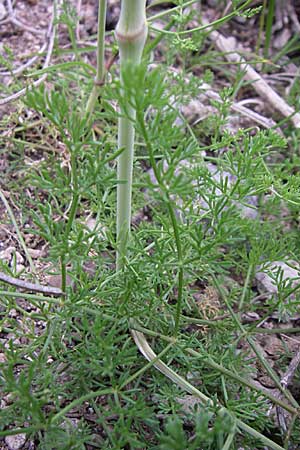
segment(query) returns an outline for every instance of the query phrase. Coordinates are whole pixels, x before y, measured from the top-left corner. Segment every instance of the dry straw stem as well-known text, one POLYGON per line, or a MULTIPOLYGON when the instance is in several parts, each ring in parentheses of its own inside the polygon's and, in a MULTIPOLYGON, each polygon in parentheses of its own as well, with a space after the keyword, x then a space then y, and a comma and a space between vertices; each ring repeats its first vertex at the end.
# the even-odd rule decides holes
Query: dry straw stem
MULTIPOLYGON (((209 405, 213 406, 214 402, 208 397, 175 372, 160 359, 157 358, 157 356, 150 346, 144 334, 136 330, 130 330, 137 346, 143 355, 148 361, 153 363, 153 366, 177 385, 186 392, 200 399, 201 402, 205 405, 209 405)), ((246 432, 266 445, 271 449, 276 450, 284 450, 284 448, 260 433, 239 419, 235 419, 240 433, 246 432)), ((220 411, 227 412, 226 408, 222 407, 221 406, 220 411)))
MULTIPOLYGON (((271 106, 279 112, 285 117, 290 117, 290 119, 296 128, 300 128, 300 113, 295 112, 294 108, 288 105, 285 100, 276 93, 267 83, 247 62, 238 52, 234 42, 232 38, 226 38, 218 31, 215 30, 210 32, 209 36, 214 42, 217 48, 222 52, 223 52, 227 60, 233 63, 238 63, 240 67, 245 73, 244 78, 252 83, 252 86, 260 96, 267 100, 271 106)), ((240 53, 244 53, 243 49, 239 48, 240 53)), ((209 22, 203 20, 204 24, 209 22)))

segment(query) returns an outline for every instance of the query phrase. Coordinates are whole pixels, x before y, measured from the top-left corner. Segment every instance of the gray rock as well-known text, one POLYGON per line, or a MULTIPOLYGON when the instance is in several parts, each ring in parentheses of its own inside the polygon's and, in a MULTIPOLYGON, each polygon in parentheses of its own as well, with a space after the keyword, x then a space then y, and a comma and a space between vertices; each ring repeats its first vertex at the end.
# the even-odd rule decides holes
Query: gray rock
POLYGON ((300 268, 298 263, 292 260, 287 263, 282 261, 275 261, 269 264, 271 265, 258 266, 255 278, 257 282, 257 286, 260 293, 264 293, 272 295, 278 294, 278 287, 274 278, 279 270, 281 271, 282 280, 291 282, 292 287, 299 285, 300 281, 300 268))
MULTIPOLYGON (((258 211, 257 213, 258 200, 257 196, 247 196, 245 201, 249 206, 236 201, 233 202, 239 211, 242 217, 247 218, 254 219, 257 217, 258 211)), ((210 173, 212 178, 215 182, 218 185, 227 178, 229 187, 235 183, 236 177, 228 172, 220 170, 217 166, 211 163, 203 162, 201 163, 210 173)), ((193 205, 195 213, 199 213, 199 209, 204 211, 208 209, 208 203, 195 191, 193 205)), ((197 167, 198 164, 190 162, 187 160, 182 160, 179 164, 175 171, 175 176, 183 174, 189 170, 197 167)), ((153 169, 149 169, 150 182, 155 185, 157 184, 153 169)), ((220 189, 217 187, 215 190, 215 196, 220 197, 223 195, 220 189)), ((177 204, 180 209, 181 208, 181 199, 173 197, 177 204)), ((198 180, 194 180, 192 183, 196 191, 198 180)), ((168 168, 168 164, 164 161, 163 167, 165 172, 168 168)), ((181 217, 183 212, 179 209, 178 213, 181 217)), ((185 220, 183 216, 181 220, 185 220)))
POLYGON ((26 441, 26 434, 22 434, 21 432, 21 434, 10 436, 6 436, 5 438, 5 442, 9 450, 17 450, 22 448, 26 441))

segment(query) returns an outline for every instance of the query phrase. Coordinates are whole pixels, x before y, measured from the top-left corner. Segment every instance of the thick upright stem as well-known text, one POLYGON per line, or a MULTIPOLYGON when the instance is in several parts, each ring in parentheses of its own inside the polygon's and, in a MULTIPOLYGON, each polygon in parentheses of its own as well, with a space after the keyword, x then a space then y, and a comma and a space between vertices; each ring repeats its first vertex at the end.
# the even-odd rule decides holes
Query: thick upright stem
MULTIPOLYGON (((130 232, 131 210, 132 173, 134 146, 134 123, 136 115, 135 109, 129 105, 129 99, 127 99, 126 112, 121 108, 120 112, 122 117, 119 119, 118 138, 118 149, 124 149, 118 159, 118 176, 117 199, 117 271, 123 267, 127 251, 127 244, 130 232)), ((130 63, 131 67, 140 65, 141 58, 147 35, 147 30, 145 10, 146 0, 122 0, 120 18, 116 28, 116 37, 119 47, 120 53, 121 75, 122 82, 122 73, 130 63)))

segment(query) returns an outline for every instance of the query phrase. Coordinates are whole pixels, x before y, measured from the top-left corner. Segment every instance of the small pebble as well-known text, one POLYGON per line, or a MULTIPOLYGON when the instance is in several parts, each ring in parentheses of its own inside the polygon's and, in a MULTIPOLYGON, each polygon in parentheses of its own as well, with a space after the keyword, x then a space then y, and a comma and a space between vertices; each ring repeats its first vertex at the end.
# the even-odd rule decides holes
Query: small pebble
POLYGON ((266 269, 262 270, 263 268, 262 266, 258 266, 255 276, 257 282, 257 286, 260 293, 277 294, 278 292, 278 287, 274 278, 277 272, 281 270, 281 275, 282 281, 291 282, 291 286, 294 287, 298 285, 300 280, 300 270, 299 265, 296 261, 290 260, 288 265, 285 261, 275 261, 269 264, 266 269))
POLYGON ((15 270, 16 274, 20 274, 21 273, 25 270, 25 266, 22 264, 18 264, 17 263, 16 268, 15 270))
POLYGON ((24 434, 17 434, 19 435, 10 436, 6 436, 5 438, 5 442, 9 449, 10 450, 17 450, 22 448, 26 440, 26 435, 24 434))

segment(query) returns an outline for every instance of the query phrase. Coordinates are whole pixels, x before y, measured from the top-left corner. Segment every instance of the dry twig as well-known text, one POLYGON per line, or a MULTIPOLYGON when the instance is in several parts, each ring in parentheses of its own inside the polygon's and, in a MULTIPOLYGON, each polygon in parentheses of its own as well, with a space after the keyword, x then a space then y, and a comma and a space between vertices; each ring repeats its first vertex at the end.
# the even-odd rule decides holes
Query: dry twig
MULTIPOLYGON (((47 36, 49 44, 48 49, 42 69, 45 69, 49 67, 54 45, 56 29, 56 25, 54 25, 55 16, 56 8, 56 2, 54 2, 52 19, 48 29, 47 36)), ((27 93, 27 89, 34 87, 38 87, 42 82, 46 80, 47 76, 47 73, 44 73, 40 78, 27 87, 22 89, 19 91, 7 97, 0 99, 0 106, 1 106, 10 102, 16 100, 22 96, 27 93)))
POLYGON ((6 0, 8 12, 8 18, 3 20, 0 24, 8 23, 10 22, 19 28, 26 31, 30 32, 30 33, 44 36, 44 32, 31 27, 22 22, 18 19, 16 17, 13 8, 11 0, 6 0))
MULTIPOLYGON (((245 103, 252 103, 255 101, 252 99, 246 100, 231 104, 230 107, 233 111, 237 112, 242 115, 249 118, 265 128, 269 128, 276 127, 276 122, 271 118, 267 118, 256 112, 244 106, 245 103)), ((221 100, 220 96, 210 88, 209 90, 205 92, 207 96, 215 100, 221 100)), ((279 134, 283 135, 282 131, 277 126, 276 130, 279 134)), ((255 102, 258 103, 257 99, 255 102)))
POLYGON ((291 383, 291 382, 300 363, 300 345, 299 348, 296 354, 293 358, 284 376, 281 380, 281 382, 282 386, 286 389, 291 383))
POLYGON ((29 291, 42 293, 47 295, 62 296, 65 294, 58 288, 50 286, 45 286, 28 282, 27 281, 12 277, 2 272, 0 272, 0 281, 4 282, 13 286, 29 291))
MULTIPOLYGON (((290 117, 290 119, 296 128, 300 128, 300 113, 296 112, 292 107, 287 104, 285 100, 276 93, 268 84, 247 62, 238 52, 232 38, 226 38, 219 32, 213 29, 208 36, 214 41, 217 48, 222 52, 223 52, 227 60, 233 63, 238 63, 243 71, 245 72, 244 78, 252 83, 253 87, 259 95, 267 100, 272 107, 278 111, 285 117, 290 117)), ((243 54, 243 50, 240 47, 239 51, 243 54)), ((209 22, 204 21, 204 25, 209 22)))
MULTIPOLYGON (((244 106, 246 102, 247 103, 254 103, 259 104, 262 102, 258 99, 245 99, 238 102, 234 102, 230 104, 230 109, 252 120, 267 129, 271 128, 275 128, 280 135, 284 135, 281 130, 278 126, 277 128, 277 123, 271 118, 267 118, 256 112, 244 106)), ((202 94, 209 98, 217 101, 221 101, 220 95, 215 91, 212 88, 209 84, 203 83, 201 86, 202 94)), ((203 116, 197 119, 197 123, 205 118, 209 115, 204 114, 203 116)), ((177 73, 177 69, 169 69, 176 73, 177 73)), ((188 83, 190 79, 185 78, 186 82, 188 83)), ((153 67, 157 67, 154 64, 153 67)))
MULTIPOLYGON (((287 450, 296 450, 296 447, 295 447, 289 443, 290 437, 295 420, 293 416, 289 426, 287 424, 286 413, 281 407, 277 405, 276 410, 278 422, 284 434, 286 434, 285 442, 287 450)), ((281 380, 281 386, 286 390, 291 383, 297 369, 300 363, 300 346, 295 355, 292 359, 287 370, 281 380)))

